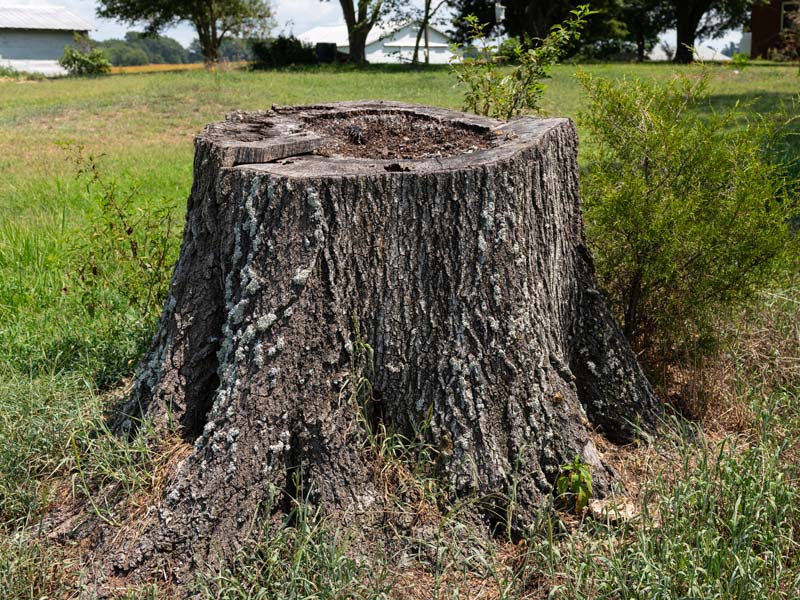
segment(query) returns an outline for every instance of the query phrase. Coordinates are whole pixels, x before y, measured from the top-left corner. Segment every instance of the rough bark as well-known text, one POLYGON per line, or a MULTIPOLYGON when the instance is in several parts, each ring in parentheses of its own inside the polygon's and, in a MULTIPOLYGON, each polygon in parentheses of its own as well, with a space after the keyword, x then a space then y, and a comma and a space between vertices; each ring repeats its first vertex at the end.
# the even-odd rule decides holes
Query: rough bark
POLYGON ((636 423, 651 426, 659 404, 594 284, 592 261, 585 244, 578 189, 576 132, 569 119, 522 119, 506 123, 437 109, 389 103, 343 103, 233 115, 225 122, 209 126, 196 142, 193 189, 189 200, 182 251, 152 349, 139 367, 134 387, 115 425, 120 432, 130 431, 142 417, 166 427, 171 421, 194 443, 194 452, 180 465, 178 477, 140 533, 107 545, 114 576, 185 578, 198 564, 227 559, 248 536, 254 513, 276 490, 303 495, 348 519, 382 507, 370 459, 354 440, 357 427, 354 408, 339 393, 349 377, 356 315, 363 337, 375 350, 372 382, 383 422, 408 434, 430 417, 426 440, 440 449, 439 474, 459 495, 515 494, 517 527, 526 524, 552 490, 560 465, 579 455, 594 467, 596 484, 601 490, 609 478, 588 432, 595 426, 617 443, 636 436, 636 423), (285 137, 315 145, 314 120, 366 113, 415 115, 419 119, 485 133, 490 148, 454 156, 393 161, 291 154, 297 149, 285 137), (252 163, 255 156, 272 162, 252 163))

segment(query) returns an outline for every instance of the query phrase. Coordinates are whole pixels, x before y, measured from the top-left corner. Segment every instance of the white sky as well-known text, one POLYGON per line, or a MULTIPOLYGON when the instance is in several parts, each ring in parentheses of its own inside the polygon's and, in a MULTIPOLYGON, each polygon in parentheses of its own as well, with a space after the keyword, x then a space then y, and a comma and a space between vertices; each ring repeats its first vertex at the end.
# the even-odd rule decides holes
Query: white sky
MULTIPOLYGON (((334 25, 344 23, 338 0, 271 0, 277 23, 276 33, 290 33, 299 34, 317 26, 334 25)), ((99 40, 114 38, 122 38, 126 32, 135 28, 117 22, 96 17, 97 2, 93 0, 0 0, 0 5, 25 5, 50 4, 64 6, 71 12, 94 24, 96 30, 91 33, 92 37, 99 40)), ((177 27, 166 30, 164 34, 176 39, 186 47, 197 36, 190 25, 182 24, 177 27)), ((721 50, 731 41, 738 43, 741 37, 740 32, 732 32, 721 39, 702 43, 721 50)), ((675 31, 666 33, 663 37, 673 46, 675 45, 675 31)), ((424 0, 412 0, 416 5, 421 5, 424 0)))

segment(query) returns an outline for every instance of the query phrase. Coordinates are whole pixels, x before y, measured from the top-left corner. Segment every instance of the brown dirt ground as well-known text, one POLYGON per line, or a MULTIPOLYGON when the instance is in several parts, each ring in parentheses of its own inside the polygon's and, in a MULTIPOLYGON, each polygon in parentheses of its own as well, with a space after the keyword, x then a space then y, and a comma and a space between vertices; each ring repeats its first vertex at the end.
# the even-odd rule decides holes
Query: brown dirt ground
POLYGON ((309 123, 309 130, 328 138, 327 142, 315 153, 324 156, 340 156, 377 159, 420 159, 438 157, 446 157, 473 152, 491 147, 494 143, 494 135, 429 119, 400 114, 370 114, 354 116, 317 118, 309 123))

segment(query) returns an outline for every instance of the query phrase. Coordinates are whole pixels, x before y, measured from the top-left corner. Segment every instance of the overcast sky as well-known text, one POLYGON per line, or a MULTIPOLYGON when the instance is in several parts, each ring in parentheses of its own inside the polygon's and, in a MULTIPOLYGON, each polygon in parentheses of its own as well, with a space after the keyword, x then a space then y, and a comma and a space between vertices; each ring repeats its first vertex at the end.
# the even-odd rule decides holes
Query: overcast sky
MULTIPOLYGON (((277 24, 276 33, 289 33, 300 34, 316 26, 333 25, 343 23, 341 8, 337 0, 323 2, 319 0, 272 0, 277 24)), ((96 39, 122 38, 132 27, 96 17, 97 2, 93 0, 0 0, 0 5, 41 4, 48 4, 64 6, 75 14, 94 24, 96 30, 90 35, 96 39)), ((182 24, 177 27, 166 30, 164 34, 176 39, 186 47, 197 37, 191 25, 182 24)), ((733 32, 722 39, 706 43, 721 50, 730 41, 740 42, 741 33, 733 32)), ((664 37, 671 45, 675 45, 675 32, 668 32, 664 37)), ((411 0, 418 5, 422 5, 423 0, 411 0)))

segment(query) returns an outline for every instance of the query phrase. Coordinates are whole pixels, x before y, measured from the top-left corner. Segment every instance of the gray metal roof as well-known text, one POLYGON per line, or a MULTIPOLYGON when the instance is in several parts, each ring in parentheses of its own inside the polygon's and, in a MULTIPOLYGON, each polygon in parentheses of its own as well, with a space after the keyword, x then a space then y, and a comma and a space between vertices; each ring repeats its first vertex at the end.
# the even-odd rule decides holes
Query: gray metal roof
POLYGON ((56 30, 79 31, 86 31, 94 29, 92 24, 66 10, 65 7, 44 5, 0 5, 0 29, 56 30))

